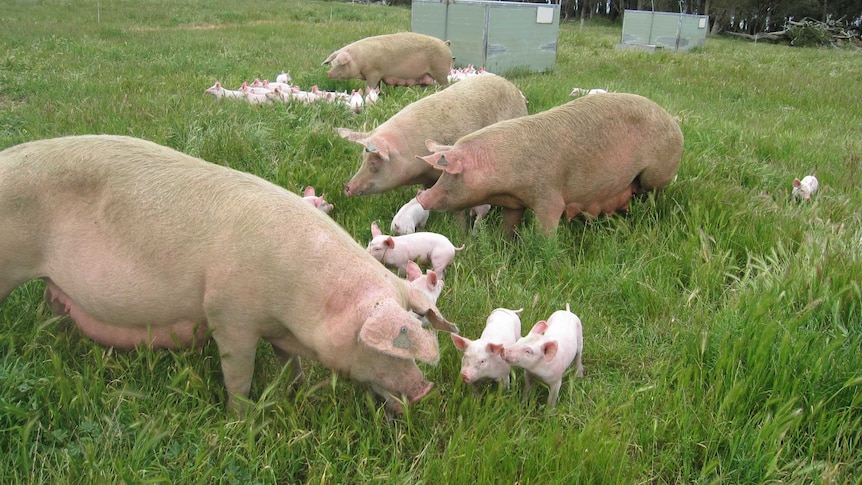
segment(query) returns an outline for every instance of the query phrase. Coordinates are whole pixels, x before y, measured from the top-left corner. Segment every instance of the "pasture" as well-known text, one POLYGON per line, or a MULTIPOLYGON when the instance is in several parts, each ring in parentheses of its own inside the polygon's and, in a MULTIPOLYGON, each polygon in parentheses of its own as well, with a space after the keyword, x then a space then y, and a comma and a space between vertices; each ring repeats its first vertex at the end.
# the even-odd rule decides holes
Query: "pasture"
MULTIPOLYGON (((268 346, 260 345, 252 391, 257 401, 244 421, 227 415, 217 348, 211 341, 202 351, 119 351, 97 345, 51 317, 38 280, 15 290, 0 312, 0 483, 759 483, 857 483, 862 472, 862 59, 858 51, 796 48, 710 37, 704 48, 688 54, 616 51, 621 26, 596 23, 561 25, 556 69, 547 73, 512 72, 507 77, 528 97, 530 114, 567 102, 573 86, 646 95, 679 118, 686 144, 677 178, 663 192, 634 202, 629 214, 561 224, 553 238, 540 234, 531 215, 512 241, 499 236, 500 215, 494 211, 473 235, 461 230, 451 215, 432 212, 428 228, 466 246, 447 271, 439 308, 467 337, 476 338, 494 307, 521 308, 524 331, 568 303, 584 323, 584 379, 566 376, 555 411, 546 411, 547 388, 537 384, 522 404, 523 376, 516 372, 509 392, 489 382, 472 389, 457 379, 461 356, 446 334, 438 334, 441 356, 438 366, 421 366, 435 390, 400 417, 390 417, 366 389, 306 359, 307 382, 293 389, 268 346), (790 201, 791 181, 813 172, 821 188, 806 204, 790 201)), ((373 220, 386 227, 414 187, 361 198, 345 198, 340 187, 359 167, 360 147, 338 137, 335 127, 369 130, 436 88, 383 88, 380 100, 357 115, 335 104, 253 106, 238 100, 217 100, 203 92, 218 79, 228 88, 290 70, 295 85, 335 90, 359 89, 361 81, 329 81, 320 62, 335 49, 366 36, 410 30, 410 9, 314 0, 170 2, 166 1, 8 0, 0 15, 0 149, 39 138, 103 132, 141 137, 215 163, 250 172, 297 192, 311 184, 337 206, 330 215, 364 246, 373 220)))

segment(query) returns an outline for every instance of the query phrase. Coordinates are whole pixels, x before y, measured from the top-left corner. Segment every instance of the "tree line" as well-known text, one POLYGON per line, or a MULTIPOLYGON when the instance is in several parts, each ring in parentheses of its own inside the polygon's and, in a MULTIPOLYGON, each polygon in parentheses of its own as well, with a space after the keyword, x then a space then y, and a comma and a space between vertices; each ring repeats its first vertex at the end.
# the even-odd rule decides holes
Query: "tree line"
POLYGON ((602 17, 615 22, 620 20, 624 11, 630 9, 705 15, 710 17, 710 33, 715 34, 727 31, 751 34, 781 30, 789 20, 814 19, 824 22, 839 22, 855 28, 862 27, 862 0, 561 0, 561 17, 568 20, 602 17))

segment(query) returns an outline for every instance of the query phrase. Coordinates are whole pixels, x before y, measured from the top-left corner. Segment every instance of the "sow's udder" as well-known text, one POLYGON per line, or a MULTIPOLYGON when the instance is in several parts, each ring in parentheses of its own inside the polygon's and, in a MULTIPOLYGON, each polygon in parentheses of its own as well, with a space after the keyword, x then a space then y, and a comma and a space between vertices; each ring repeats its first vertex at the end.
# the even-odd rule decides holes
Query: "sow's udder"
POLYGON ((55 316, 68 315, 75 323, 78 329, 88 337, 100 344, 125 349, 131 349, 138 346, 147 345, 157 348, 166 348, 171 349, 195 346, 200 347, 205 343, 207 336, 207 327, 205 322, 199 323, 188 321, 181 321, 166 327, 149 327, 129 328, 119 327, 96 320, 83 311, 75 302, 50 280, 46 278, 45 300, 50 306, 55 316))

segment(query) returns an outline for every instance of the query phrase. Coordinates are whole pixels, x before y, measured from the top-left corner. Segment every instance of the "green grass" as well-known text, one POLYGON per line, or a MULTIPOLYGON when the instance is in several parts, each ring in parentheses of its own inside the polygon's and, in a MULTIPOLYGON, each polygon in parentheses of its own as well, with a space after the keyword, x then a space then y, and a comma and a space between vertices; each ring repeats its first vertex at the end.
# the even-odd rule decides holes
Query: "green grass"
MULTIPOLYGON (((600 87, 648 96, 680 118, 686 146, 677 179, 662 194, 634 203, 628 215, 562 224, 553 238, 541 236, 530 215, 516 240, 501 239, 495 212, 474 237, 460 231, 453 217, 435 212, 428 227, 468 246, 447 273, 440 309, 470 337, 478 335, 488 314, 496 307, 524 308, 524 330, 569 302, 585 324, 585 378, 566 378, 555 413, 545 412, 546 388, 537 385, 522 405, 523 381, 518 373, 511 391, 481 384, 475 394, 457 379, 460 355, 442 334, 440 365, 423 367, 436 390, 400 418, 390 418, 364 388, 306 360, 307 382, 293 389, 269 349, 261 344, 253 389, 257 401, 243 422, 226 415, 217 350, 212 342, 201 351, 116 351, 95 344, 51 318, 38 281, 16 290, 0 312, 0 483, 756 483, 858 483, 862 472, 862 172, 862 64, 858 51, 792 48, 710 37, 704 48, 688 54, 617 51, 619 26, 563 24, 555 69, 547 74, 516 72, 509 78, 527 95, 531 114, 566 102, 572 87, 600 87), (791 180, 813 172, 822 184, 817 196, 806 205, 790 202, 791 180)), ((385 88, 381 101, 358 116, 336 106, 250 106, 242 102, 216 101, 203 93, 216 79, 230 87, 290 70, 297 84, 335 90, 359 88, 361 81, 329 81, 320 63, 332 50, 364 36, 409 30, 410 9, 311 1, 92 2, 12 0, 0 12, 0 147, 68 134, 109 133, 139 136, 215 162, 253 173, 296 191, 311 183, 338 206, 332 216, 364 245, 372 219, 385 225, 414 188, 363 198, 344 198, 339 187, 359 167, 359 148, 337 136, 334 127, 373 128, 409 103, 434 91, 430 88, 385 88)))

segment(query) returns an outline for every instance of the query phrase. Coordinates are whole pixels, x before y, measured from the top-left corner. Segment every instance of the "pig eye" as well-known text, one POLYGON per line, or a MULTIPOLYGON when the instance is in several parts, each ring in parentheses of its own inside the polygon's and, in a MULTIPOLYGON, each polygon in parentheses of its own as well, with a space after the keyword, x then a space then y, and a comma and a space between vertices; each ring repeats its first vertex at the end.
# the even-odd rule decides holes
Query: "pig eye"
POLYGON ((532 355, 533 353, 532 349, 529 349, 529 348, 525 350, 525 353, 528 355, 532 355))

